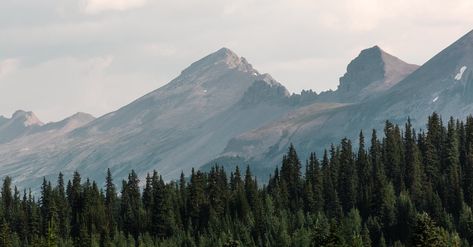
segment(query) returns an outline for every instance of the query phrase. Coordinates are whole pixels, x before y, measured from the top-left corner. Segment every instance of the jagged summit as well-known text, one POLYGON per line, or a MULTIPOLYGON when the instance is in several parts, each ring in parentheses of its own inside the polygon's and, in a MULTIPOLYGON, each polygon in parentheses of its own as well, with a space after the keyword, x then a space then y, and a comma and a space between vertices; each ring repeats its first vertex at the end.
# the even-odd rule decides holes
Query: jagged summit
POLYGON ((269 77, 266 75, 262 75, 256 70, 252 66, 245 58, 239 56, 228 48, 222 48, 198 60, 182 71, 180 75, 164 86, 152 92, 138 101, 153 99, 158 104, 177 105, 191 107, 199 105, 202 110, 206 108, 215 110, 225 105, 236 102, 251 85, 256 80, 269 77))
POLYGON ((44 125, 36 116, 33 112, 29 112, 21 110, 19 110, 12 114, 11 118, 7 118, 3 117, 0 118, 0 143, 7 142, 15 138, 20 137, 36 130, 40 128, 44 125))
POLYGON ((360 100, 361 99, 370 97, 372 94, 382 92, 387 90, 403 79, 417 69, 417 65, 409 64, 386 52, 377 45, 361 51, 359 55, 348 64, 347 71, 340 79, 340 83, 336 92, 337 96, 337 100, 346 101, 360 100))
POLYGON ((208 55, 201 59, 191 64, 189 67, 182 71, 181 75, 185 76, 189 76, 193 74, 202 72, 207 70, 228 69, 235 69, 244 72, 259 74, 248 62, 245 58, 239 56, 228 48, 222 48, 217 51, 208 55))
POLYGON ((43 126, 42 127, 40 131, 49 131, 53 130, 62 133, 66 133, 81 127, 91 122, 96 119, 95 117, 90 114, 81 112, 78 112, 73 115, 62 120, 58 122, 52 122, 47 124, 43 126))
POLYGON ((16 112, 12 114, 12 118, 9 120, 17 122, 21 122, 23 123, 25 127, 32 126, 41 126, 45 124, 39 120, 34 113, 30 111, 18 110, 16 112))
POLYGON ((67 118, 68 119, 86 120, 94 119, 96 118, 92 115, 87 113, 82 112, 78 112, 73 115, 67 118))

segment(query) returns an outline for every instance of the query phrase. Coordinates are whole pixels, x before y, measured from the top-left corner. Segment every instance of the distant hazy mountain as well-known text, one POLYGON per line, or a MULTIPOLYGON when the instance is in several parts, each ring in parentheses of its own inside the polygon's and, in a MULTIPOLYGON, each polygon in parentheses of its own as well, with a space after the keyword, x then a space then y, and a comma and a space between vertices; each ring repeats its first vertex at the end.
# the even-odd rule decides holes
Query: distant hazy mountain
POLYGON ((44 124, 31 112, 27 112, 20 110, 14 113, 11 118, 7 118, 0 115, 0 143, 4 143, 10 141, 14 139, 28 134, 29 133, 33 132, 44 124))

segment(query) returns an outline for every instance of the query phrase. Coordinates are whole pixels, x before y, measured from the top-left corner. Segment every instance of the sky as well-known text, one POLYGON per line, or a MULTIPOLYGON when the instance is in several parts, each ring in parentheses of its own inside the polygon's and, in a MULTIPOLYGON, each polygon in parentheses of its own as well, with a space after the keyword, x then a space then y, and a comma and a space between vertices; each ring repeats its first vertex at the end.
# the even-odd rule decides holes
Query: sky
POLYGON ((345 72, 347 64, 363 49, 378 45, 384 50, 410 63, 422 64, 473 28, 473 0, 399 0, 395 1, 357 0, 320 1, 312 0, 95 0, 0 0, 0 114, 9 117, 18 109, 33 111, 44 122, 57 121, 77 112, 86 112, 98 116, 116 110, 145 94, 167 83, 193 62, 223 47, 229 48, 239 55, 245 57, 259 72, 268 73, 283 84, 292 92, 299 92, 303 89, 312 89, 317 92, 337 88, 339 78, 345 72))

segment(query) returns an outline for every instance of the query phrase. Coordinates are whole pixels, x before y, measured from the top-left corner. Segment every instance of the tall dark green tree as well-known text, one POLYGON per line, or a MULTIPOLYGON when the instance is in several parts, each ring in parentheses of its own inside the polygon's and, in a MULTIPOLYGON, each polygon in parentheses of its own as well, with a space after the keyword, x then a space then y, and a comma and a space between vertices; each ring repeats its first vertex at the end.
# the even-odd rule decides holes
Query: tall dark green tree
POLYGON ((107 221, 106 230, 111 238, 112 237, 113 237, 117 223, 116 216, 117 218, 116 208, 117 196, 116 191, 116 187, 113 181, 111 170, 108 167, 107 171, 105 187, 105 212, 107 221))
POLYGON ((338 188, 341 203, 343 208, 344 212, 348 212, 350 209, 355 207, 357 200, 356 196, 357 194, 357 174, 351 142, 348 139, 344 138, 341 143, 341 149, 339 163, 340 161, 339 190, 338 188))
POLYGON ((389 121, 386 121, 384 130, 385 136, 383 140, 383 162, 385 165, 387 178, 388 177, 393 183, 397 193, 405 189, 404 180, 404 172, 402 158, 402 145, 400 133, 398 126, 393 124, 389 121))
POLYGON ((404 142, 405 156, 404 160, 406 169, 405 176, 405 183, 407 188, 412 196, 415 200, 419 200, 422 195, 422 176, 421 165, 422 167, 421 155, 415 139, 415 131, 413 131, 410 119, 409 118, 405 126, 404 142))
POLYGON ((131 235, 137 242, 142 226, 142 218, 141 195, 139 185, 139 179, 136 173, 132 170, 128 176, 128 180, 123 184, 121 206, 121 217, 123 224, 125 232, 131 235))
POLYGON ((293 145, 291 144, 287 153, 283 158, 281 169, 281 177, 287 187, 288 195, 288 199, 290 206, 292 210, 296 210, 301 201, 301 192, 302 188, 301 171, 301 164, 295 149, 293 145))
POLYGON ((365 217, 369 214, 373 184, 372 168, 371 163, 367 152, 365 148, 365 139, 362 131, 360 131, 359 138, 359 144, 357 157, 356 161, 356 165, 358 174, 358 188, 357 205, 360 210, 361 215, 365 217))

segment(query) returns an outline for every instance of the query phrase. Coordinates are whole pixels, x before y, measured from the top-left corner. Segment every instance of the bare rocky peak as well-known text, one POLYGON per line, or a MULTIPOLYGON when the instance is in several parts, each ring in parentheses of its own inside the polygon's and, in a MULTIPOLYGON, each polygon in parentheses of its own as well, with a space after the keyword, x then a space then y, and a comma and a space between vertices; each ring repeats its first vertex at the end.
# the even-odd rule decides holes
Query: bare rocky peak
POLYGON ((264 102, 270 104, 275 104, 288 103, 290 95, 289 91, 280 83, 275 80, 268 74, 263 74, 256 79, 253 83, 246 91, 242 98, 241 97, 240 104, 244 107, 253 107, 258 104, 264 102))
POLYGON ((95 117, 90 114, 81 112, 78 112, 73 115, 62 120, 58 122, 50 123, 47 125, 52 125, 63 126, 74 125, 68 127, 79 127, 88 123, 96 119, 95 117))
POLYGON ((338 99, 345 102, 348 101, 352 101, 355 96, 358 100, 369 97, 373 94, 379 92, 383 92, 389 89, 417 69, 417 65, 408 64, 396 57, 391 55, 384 51, 379 46, 376 46, 363 50, 355 59, 351 61, 344 76, 340 78, 340 83, 337 90, 338 99))
POLYGON ((29 111, 18 110, 13 114, 11 119, 9 120, 12 121, 20 123, 21 121, 25 127, 34 126, 41 126, 45 124, 39 120, 33 112, 29 111))
POLYGON ((33 112, 27 112, 22 110, 18 110, 13 114, 11 118, 4 118, 4 117, 0 119, 0 143, 8 142, 18 137, 20 137, 37 130, 37 129, 41 128, 44 124, 37 118, 33 112))
POLYGON ((62 133, 66 133, 81 127, 95 120, 95 117, 87 113, 79 112, 58 122, 52 122, 47 124, 43 126, 42 127, 39 131, 52 131, 50 130, 58 131, 62 133))
POLYGON ((85 122, 89 122, 95 119, 95 117, 90 114, 82 112, 79 112, 75 114, 66 119, 67 120, 71 120, 85 122))
POLYGON ((228 48, 222 48, 217 51, 208 55, 201 59, 191 64, 189 67, 182 71, 181 76, 191 75, 195 73, 200 73, 209 69, 235 69, 244 72, 257 72, 248 62, 245 58, 239 56, 228 48))

